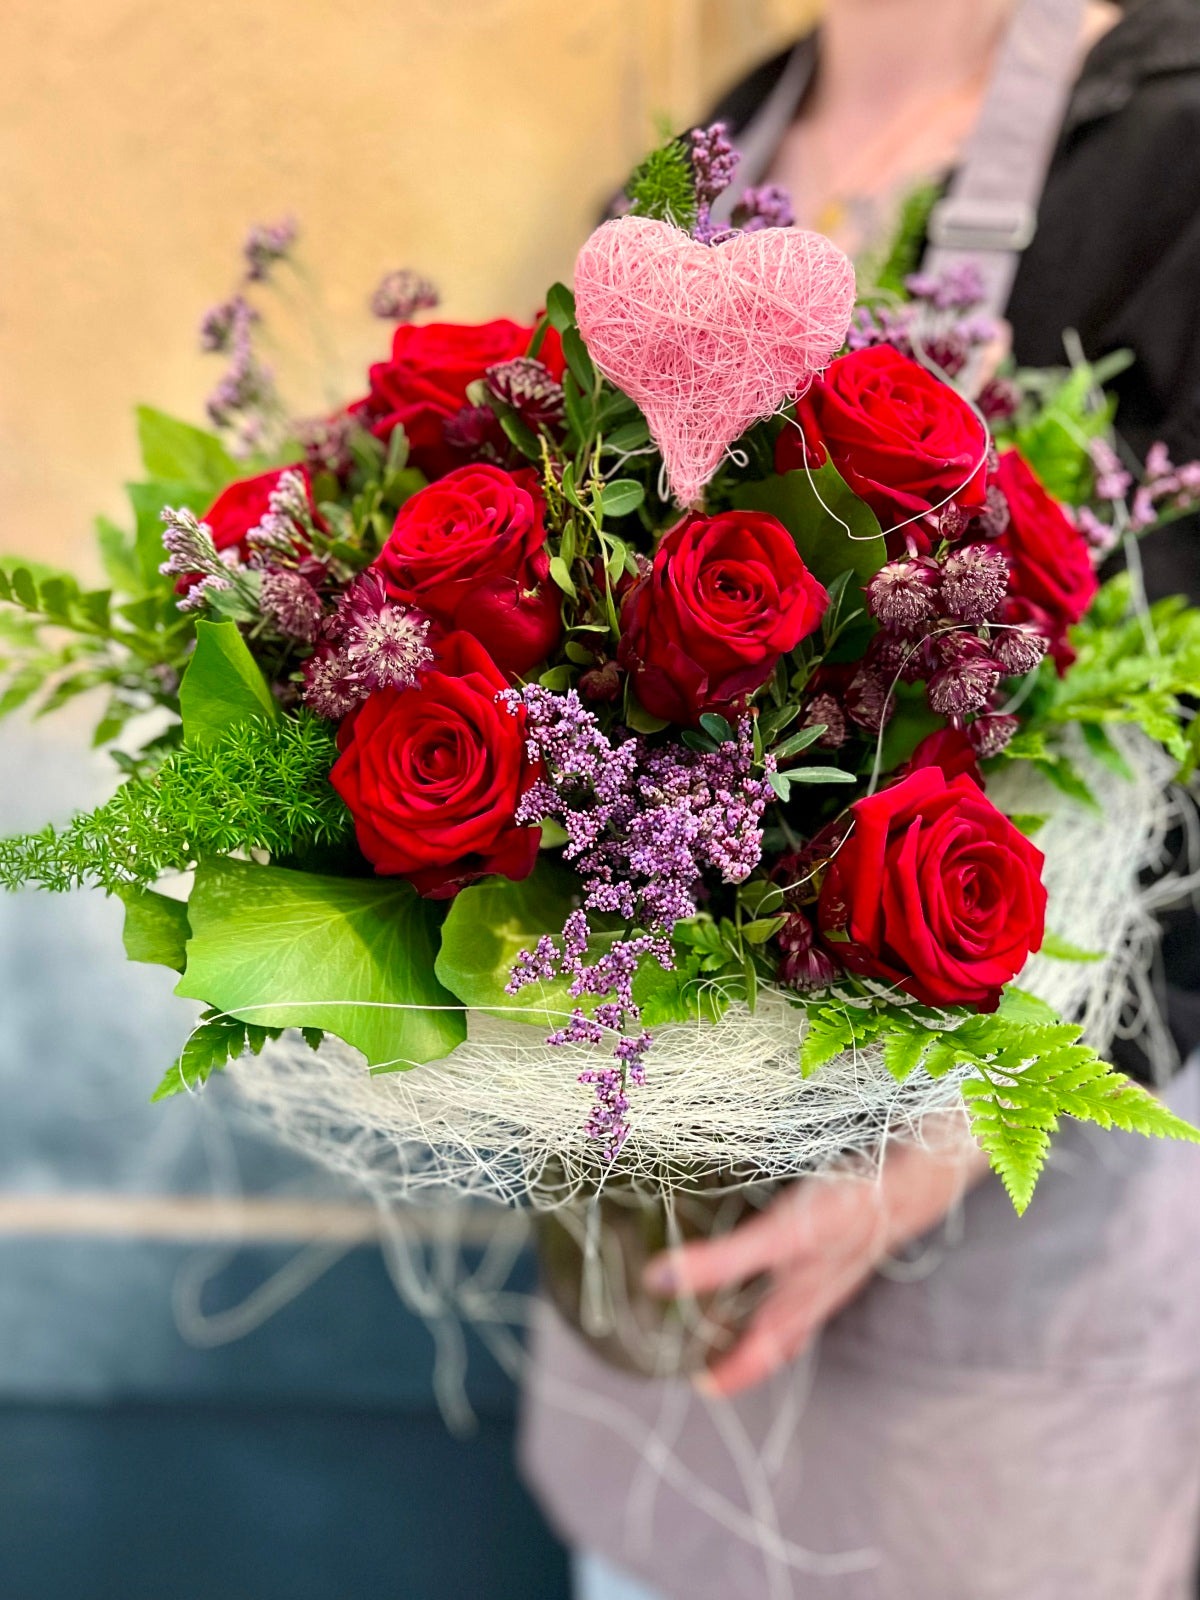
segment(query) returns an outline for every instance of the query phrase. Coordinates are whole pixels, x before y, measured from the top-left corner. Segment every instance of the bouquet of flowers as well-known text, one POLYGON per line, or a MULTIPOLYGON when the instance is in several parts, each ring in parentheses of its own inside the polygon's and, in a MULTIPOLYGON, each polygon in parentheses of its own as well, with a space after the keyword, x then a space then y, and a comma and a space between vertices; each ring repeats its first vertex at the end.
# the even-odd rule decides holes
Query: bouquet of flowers
POLYGON ((415 272, 391 273, 372 304, 397 324, 390 356, 371 368, 366 393, 337 414, 298 422, 281 402, 255 342, 262 290, 290 266, 290 226, 254 230, 242 287, 204 320, 203 341, 229 364, 209 403, 212 432, 142 409, 138 425, 148 480, 131 486, 132 532, 101 521, 102 591, 26 560, 0 566, 3 711, 31 700, 41 714, 90 689, 107 692, 94 742, 110 746, 124 780, 109 801, 61 827, 0 843, 0 882, 59 890, 92 883, 124 899, 128 955, 178 969, 178 990, 207 1008, 157 1093, 197 1089, 222 1066, 287 1137, 398 1197, 428 1187, 561 1204, 626 1178, 662 1192, 820 1171, 945 1108, 962 1108, 1019 1210, 1027 1204, 1060 1116, 1189 1140, 1200 1135, 1102 1058, 1115 1031, 1137 1026, 1163 883, 1147 885, 1200 752, 1187 695, 1200 683, 1200 615, 1177 599, 1146 606, 1134 561, 1101 587, 1095 570, 1110 547, 1200 503, 1200 464, 1177 468, 1156 448, 1137 481, 1117 454, 1102 368, 976 377, 991 335, 971 273, 929 282, 895 255, 857 300, 852 266, 826 239, 795 230, 778 190, 748 191, 728 229, 710 216, 734 160, 719 126, 657 150, 629 180, 622 215, 600 226, 532 325, 417 322, 438 297, 415 272))

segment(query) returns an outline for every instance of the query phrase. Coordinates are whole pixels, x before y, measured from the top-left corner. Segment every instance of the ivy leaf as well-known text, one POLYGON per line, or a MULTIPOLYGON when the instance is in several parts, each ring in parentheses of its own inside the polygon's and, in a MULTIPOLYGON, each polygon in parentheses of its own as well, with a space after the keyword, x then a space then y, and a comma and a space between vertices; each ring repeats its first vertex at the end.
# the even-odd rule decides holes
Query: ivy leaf
POLYGON ((374 1069, 401 1068, 443 1057, 465 1038, 465 1015, 434 973, 440 911, 403 880, 337 878, 219 858, 200 863, 188 907, 192 933, 187 949, 187 970, 175 991, 260 1026, 320 1028, 360 1050, 374 1069))
POLYGON ((186 965, 186 945, 191 932, 186 902, 149 890, 131 886, 120 894, 125 906, 123 941, 127 958, 135 962, 163 965, 182 973, 186 965))
POLYGON ((279 718, 279 708, 259 668, 234 622, 212 622, 201 620, 196 625, 196 648, 180 683, 179 696, 185 742, 199 745, 222 735, 232 724, 250 717, 279 718))
POLYGON ((538 1026, 560 1027, 576 1007, 590 1008, 595 1002, 570 997, 565 979, 533 983, 512 996, 504 991, 520 951, 532 949, 544 934, 557 934, 577 902, 577 878, 558 864, 542 858, 531 876, 520 882, 497 878, 466 887, 454 898, 442 928, 435 968, 438 980, 465 1004, 483 1010, 508 1013, 538 1026))

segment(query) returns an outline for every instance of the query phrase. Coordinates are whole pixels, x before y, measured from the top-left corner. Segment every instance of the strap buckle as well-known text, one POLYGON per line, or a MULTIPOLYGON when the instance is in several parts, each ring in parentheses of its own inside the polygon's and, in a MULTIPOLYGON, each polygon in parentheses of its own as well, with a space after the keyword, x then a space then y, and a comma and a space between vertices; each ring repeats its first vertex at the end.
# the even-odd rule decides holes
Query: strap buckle
POLYGON ((1020 253, 1029 245, 1036 231, 1036 215, 1032 207, 1020 202, 952 196, 938 202, 931 211, 928 226, 928 238, 935 247, 970 252, 1020 253))

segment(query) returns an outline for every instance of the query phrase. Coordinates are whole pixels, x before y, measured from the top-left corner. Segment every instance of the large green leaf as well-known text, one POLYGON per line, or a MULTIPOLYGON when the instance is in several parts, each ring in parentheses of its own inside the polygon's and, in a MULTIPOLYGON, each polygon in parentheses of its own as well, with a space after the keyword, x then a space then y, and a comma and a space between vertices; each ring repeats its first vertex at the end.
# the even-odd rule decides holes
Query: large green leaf
POLYGON ((131 886, 120 894, 125 906, 123 939, 126 955, 131 961, 168 966, 182 973, 186 964, 186 946, 190 931, 187 903, 151 890, 131 886))
POLYGON ((217 436, 149 407, 142 406, 137 409, 138 436, 145 470, 150 479, 164 479, 187 484, 206 491, 210 501, 223 488, 245 471, 229 454, 217 436))
POLYGON ((531 877, 521 882, 495 878, 464 889, 456 896, 442 929, 442 942, 436 965, 437 977, 467 1005, 480 1009, 511 1012, 534 1025, 560 1027, 576 1007, 591 1008, 596 1002, 571 998, 565 980, 532 983, 513 996, 504 991, 519 952, 533 948, 542 934, 558 935, 569 913, 578 903, 578 880, 559 864, 542 859, 531 877))
POLYGON ((196 648, 181 681, 179 695, 185 742, 198 745, 219 736, 232 724, 252 716, 277 718, 279 707, 235 623, 198 621, 196 648))
POLYGON ((738 484, 731 495, 734 506, 771 513, 788 528, 807 567, 822 583, 829 584, 842 573, 851 570, 856 581, 849 584, 842 603, 845 613, 865 604, 861 588, 888 559, 879 523, 871 509, 851 491, 830 461, 816 469, 799 469, 766 479, 738 484))
POLYGON ((466 1037, 465 1015, 434 974, 439 912, 400 879, 342 879, 218 858, 200 864, 188 907, 192 933, 187 952, 187 970, 175 992, 260 1026, 322 1028, 363 1052, 372 1068, 404 1068, 444 1056, 466 1037))

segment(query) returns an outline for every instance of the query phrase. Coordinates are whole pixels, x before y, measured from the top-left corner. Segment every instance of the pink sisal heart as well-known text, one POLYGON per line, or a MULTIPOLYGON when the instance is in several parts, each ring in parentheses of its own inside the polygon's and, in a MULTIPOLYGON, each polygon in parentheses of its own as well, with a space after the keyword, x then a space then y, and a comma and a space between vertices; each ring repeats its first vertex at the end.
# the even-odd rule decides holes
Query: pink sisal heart
POLYGON ((845 254, 820 234, 773 227, 737 235, 722 244, 704 246, 666 222, 626 216, 601 225, 585 243, 577 258, 574 279, 578 327, 600 372, 640 406, 663 457, 671 491, 682 505, 692 505, 719 465, 726 450, 753 422, 774 413, 784 401, 802 391, 843 343, 854 303, 854 269, 845 254))

